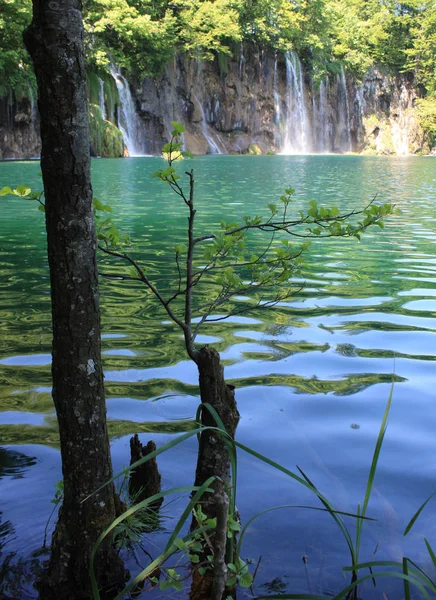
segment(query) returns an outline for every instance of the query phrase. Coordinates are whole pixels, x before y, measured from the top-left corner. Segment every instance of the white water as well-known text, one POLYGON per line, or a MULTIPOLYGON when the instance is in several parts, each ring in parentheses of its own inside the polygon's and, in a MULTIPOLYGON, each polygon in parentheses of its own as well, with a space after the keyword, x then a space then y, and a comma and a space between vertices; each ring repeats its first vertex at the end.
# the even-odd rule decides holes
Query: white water
POLYGON ((406 116, 405 112, 407 108, 407 89, 403 83, 401 89, 398 119, 392 122, 392 139, 394 148, 397 155, 408 156, 409 154, 409 144, 408 133, 406 125, 406 116))
POLYGON ((103 120, 106 120, 105 99, 104 101, 104 82, 100 77, 99 79, 99 86, 100 84, 99 93, 99 106, 101 115, 103 120))
POLYGON ((310 151, 309 130, 310 132, 309 122, 306 105, 305 93, 302 68, 301 64, 296 54, 292 52, 285 52, 286 70, 286 102, 287 106, 286 121, 283 146, 281 150, 281 154, 285 154, 306 153, 310 151))
POLYGON ((346 137, 344 142, 343 139, 343 135, 341 135, 340 148, 341 151, 352 151, 350 124, 350 114, 348 94, 344 70, 341 65, 341 69, 338 83, 339 91, 338 98, 341 111, 340 118, 340 124, 343 125, 343 129, 346 137))
POLYGON ((212 135, 211 129, 208 124, 206 119, 206 115, 202 104, 199 100, 195 93, 193 93, 193 97, 197 103, 201 113, 202 118, 201 123, 201 131, 209 146, 209 154, 221 154, 226 153, 225 148, 221 148, 215 140, 212 135))
POLYGON ((140 136, 142 131, 142 126, 135 109, 133 98, 131 94, 128 82, 114 65, 110 65, 110 72, 116 84, 120 100, 120 109, 118 112, 118 126, 123 134, 124 142, 127 148, 129 156, 140 156, 146 154, 142 144, 138 143, 138 136, 140 136))
POLYGON ((276 132, 275 141, 276 147, 281 148, 282 128, 281 101, 278 83, 278 58, 276 52, 274 63, 273 89, 274 107, 274 120, 276 132))

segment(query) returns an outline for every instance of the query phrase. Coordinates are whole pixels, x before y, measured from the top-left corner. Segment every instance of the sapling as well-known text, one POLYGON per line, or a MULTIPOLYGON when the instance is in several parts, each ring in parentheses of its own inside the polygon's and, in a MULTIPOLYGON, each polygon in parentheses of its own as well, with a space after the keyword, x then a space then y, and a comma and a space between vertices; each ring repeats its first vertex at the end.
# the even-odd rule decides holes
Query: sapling
MULTIPOLYGON (((154 173, 185 205, 188 217, 186 240, 174 244, 174 277, 172 291, 164 293, 148 274, 145 266, 133 256, 129 238, 121 236, 109 215, 111 208, 94 198, 99 249, 106 254, 126 262, 130 268, 124 273, 101 273, 107 277, 138 282, 146 287, 170 318, 182 331, 187 354, 198 366, 201 403, 201 424, 208 428, 201 433, 195 483, 199 487, 212 476, 223 483, 201 497, 202 510, 208 519, 216 519, 219 511, 218 505, 227 505, 227 499, 217 500, 217 487, 225 497, 231 484, 229 455, 225 440, 212 427, 219 424, 233 438, 239 418, 233 386, 225 384, 223 364, 217 351, 206 345, 196 345, 195 341, 204 324, 219 321, 254 310, 266 309, 286 300, 297 292, 291 280, 302 263, 303 254, 311 240, 335 237, 359 237, 370 225, 377 225, 383 229, 383 218, 395 212, 393 206, 372 200, 362 209, 341 213, 337 207, 326 207, 312 200, 306 210, 293 210, 294 189, 288 187, 277 203, 267 204, 267 215, 244 216, 241 222, 221 222, 216 231, 197 232, 194 169, 186 169, 187 187, 182 186, 179 170, 183 159, 193 157, 183 149, 181 137, 185 127, 174 121, 171 139, 162 149, 167 166, 154 173), (242 305, 237 298, 242 295, 250 300, 242 305), (203 292, 207 285, 207 300, 203 292)), ((215 547, 215 560, 224 578, 226 572, 225 565, 234 565, 233 543, 230 537, 225 549, 215 547)), ((37 201, 43 211, 41 196, 24 187, 13 190, 4 187, 0 194, 13 193, 37 201)), ((235 490, 231 490, 228 516, 232 523, 235 517, 235 490)), ((209 583, 219 597, 223 584, 212 576, 209 583)), ((220 535, 211 536, 213 544, 220 535)))
MULTIPOLYGON (((112 209, 96 201, 99 249, 106 254, 123 260, 131 266, 125 274, 102 273, 107 276, 138 282, 146 287, 183 334, 186 351, 198 367, 201 403, 201 423, 205 426, 215 426, 217 416, 230 436, 234 436, 239 417, 235 399, 234 387, 226 384, 224 377, 224 369, 217 351, 206 345, 196 345, 195 341, 203 325, 257 309, 266 309, 290 298, 297 291, 291 281, 302 261, 302 256, 312 238, 354 237, 359 240, 363 231, 375 224, 383 228, 383 218, 395 210, 391 204, 378 203, 375 198, 362 209, 341 213, 337 207, 325 207, 312 200, 306 210, 291 210, 295 189, 287 188, 277 203, 267 204, 268 215, 245 216, 240 223, 222 220, 218 229, 210 232, 198 232, 196 225, 195 182, 193 169, 185 170, 187 187, 181 183, 180 165, 184 165, 181 159, 193 157, 183 149, 181 138, 185 127, 174 121, 170 142, 163 146, 163 155, 168 165, 154 173, 184 204, 188 215, 186 240, 177 242, 174 246, 175 275, 171 292, 167 296, 147 273, 146 268, 129 252, 130 240, 121 237, 110 218, 102 218, 101 213, 112 209), (242 306, 237 297, 242 295, 250 299, 242 306), (253 252, 253 233, 258 250, 253 252), (207 300, 203 292, 207 285, 207 300), (224 313, 217 315, 217 308, 224 313)), ((221 493, 226 494, 225 487, 230 485, 230 464, 225 439, 209 428, 201 434, 195 485, 200 486, 212 475, 224 482, 221 493)), ((203 511, 209 519, 217 516, 217 494, 209 493, 202 498, 203 511)), ((227 562, 233 564, 233 549, 227 544, 227 562)), ((229 511, 230 519, 234 518, 234 493, 232 493, 229 511)), ((216 589, 221 589, 216 581, 210 581, 216 589)))

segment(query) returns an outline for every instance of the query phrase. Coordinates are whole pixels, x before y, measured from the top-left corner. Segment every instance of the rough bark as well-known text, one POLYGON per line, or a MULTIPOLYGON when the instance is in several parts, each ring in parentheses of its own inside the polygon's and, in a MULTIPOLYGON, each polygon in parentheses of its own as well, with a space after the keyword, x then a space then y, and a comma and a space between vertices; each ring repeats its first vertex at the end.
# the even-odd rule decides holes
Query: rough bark
MULTIPOLYGON (((161 476, 158 469, 156 458, 152 459, 144 463, 131 472, 129 483, 129 494, 135 498, 135 502, 138 503, 152 496, 161 492, 161 476)), ((131 458, 130 463, 131 465, 157 449, 154 441, 150 440, 145 446, 142 445, 136 433, 130 440, 131 458)), ((163 498, 150 504, 150 508, 157 510, 163 502, 163 498)))
MULTIPOLYGON (((221 363, 219 354, 212 348, 205 346, 198 351, 197 360, 199 375, 201 402, 209 404, 216 410, 229 434, 233 439, 240 416, 237 408, 233 386, 226 384, 224 377, 224 369, 221 363)), ((213 431, 206 431, 201 434, 196 472, 195 485, 201 485, 212 475, 217 476, 230 485, 230 465, 228 451, 223 437, 213 431)), ((207 410, 202 411, 202 424, 206 426, 216 426, 215 420, 207 410)), ((213 504, 213 495, 204 500, 213 504)))
MULTIPOLYGON (((89 561, 91 548, 98 536, 115 517, 114 486, 106 486, 86 501, 81 501, 112 477, 101 360, 98 288, 90 168, 86 78, 83 55, 83 26, 80 0, 33 0, 33 20, 23 37, 32 58, 38 84, 38 101, 41 120, 42 154, 41 159, 46 207, 46 221, 51 287, 53 333, 52 363, 53 395, 59 426, 64 484, 64 498, 52 543, 52 551, 46 577, 40 582, 40 597, 44 599, 82 600, 90 598, 89 561)), ((103 546, 96 562, 100 586, 106 589, 120 586, 124 578, 124 568, 109 544, 103 546)))
MULTIPOLYGON (((203 495, 201 503, 203 512, 210 518, 217 518, 217 526, 215 535, 210 535, 214 548, 214 573, 207 572, 202 578, 198 572, 194 570, 190 596, 190 600, 217 600, 223 594, 226 576, 226 564, 225 560, 227 535, 227 516, 228 500, 224 484, 230 486, 230 463, 228 451, 223 437, 214 431, 206 431, 201 434, 196 472, 195 486, 201 486, 211 475, 221 478, 215 484, 213 493, 203 495)), ((233 439, 240 416, 237 408, 233 386, 226 384, 224 377, 224 369, 221 363, 219 354, 212 348, 205 346, 199 350, 196 359, 199 372, 200 393, 202 403, 208 403, 215 409, 222 421, 228 433, 233 439)), ((202 424, 206 426, 217 426, 210 412, 204 409, 202 413, 202 424)), ((205 560, 208 552, 206 548, 204 554, 199 556, 201 561, 205 560)), ((193 522, 192 527, 196 527, 197 523, 193 522)))

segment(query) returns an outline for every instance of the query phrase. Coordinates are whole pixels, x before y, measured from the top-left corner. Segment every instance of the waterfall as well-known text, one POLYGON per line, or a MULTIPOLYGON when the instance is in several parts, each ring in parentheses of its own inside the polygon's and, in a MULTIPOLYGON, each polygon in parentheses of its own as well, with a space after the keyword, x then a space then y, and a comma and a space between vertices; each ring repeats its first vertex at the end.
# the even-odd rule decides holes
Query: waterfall
POLYGON ((277 148, 281 146, 282 131, 281 124, 281 101, 278 84, 278 64, 277 53, 275 53, 274 63, 273 86, 274 112, 274 120, 276 133, 275 138, 275 142, 277 148))
POLYGON ((201 131, 209 146, 210 154, 223 154, 223 150, 219 146, 217 142, 214 139, 211 134, 210 128, 208 124, 206 119, 206 115, 202 104, 199 100, 195 93, 193 93, 193 96, 198 105, 199 106, 202 118, 201 123, 201 131))
POLYGON ((406 110, 408 105, 408 92, 404 82, 401 87, 401 91, 399 99, 398 114, 398 119, 392 121, 392 139, 395 152, 398 155, 409 156, 409 138, 408 134, 406 110))
POLYGON ((100 78, 98 78, 100 87, 99 88, 99 104, 101 116, 103 120, 106 120, 105 102, 104 93, 104 81, 100 78))
POLYGON ((243 45, 241 42, 240 48, 239 67, 239 78, 242 83, 243 76, 243 73, 245 60, 243 50, 243 45))
POLYGON ((310 142, 308 138, 309 129, 309 125, 307 113, 303 78, 302 67, 300 62, 296 54, 292 52, 285 52, 286 70, 286 101, 287 105, 286 122, 284 137, 284 143, 281 153, 284 154, 307 153, 310 148, 310 142))
POLYGON ((340 135, 340 151, 352 151, 350 125, 350 114, 348 94, 344 69, 341 65, 341 70, 338 76, 338 102, 340 111, 339 120, 339 125, 341 126, 340 135), (344 134, 345 136, 345 142, 344 139, 344 134))
POLYGON ((317 152, 328 152, 331 148, 331 133, 329 121, 329 104, 328 100, 329 94, 329 79, 327 75, 324 81, 320 82, 318 93, 317 123, 318 137, 318 142, 316 146, 317 152))
POLYGON ((313 149, 316 153, 322 153, 328 151, 329 145, 328 116, 327 91, 328 87, 328 78, 327 80, 327 87, 323 81, 321 81, 317 90, 316 89, 312 79, 312 127, 313 149))
MULTIPOLYGON (((201 131, 209 146, 208 150, 210 154, 225 154, 227 151, 222 141, 217 133, 209 126, 203 104, 193 90, 192 92, 193 96, 201 112, 201 131)), ((196 84, 195 89, 204 91, 202 73, 203 69, 203 65, 201 61, 197 62, 196 84)), ((219 102, 216 100, 215 107, 215 111, 217 112, 219 108, 219 102)), ((212 115, 215 116, 212 112, 211 110, 212 115)))
POLYGON ((142 130, 142 125, 136 112, 132 95, 131 94, 128 82, 114 65, 110 65, 109 69, 111 74, 114 79, 118 91, 120 102, 120 109, 118 112, 118 127, 121 131, 123 135, 124 141, 130 156, 139 156, 145 154, 144 150, 137 141, 138 136, 142 130))

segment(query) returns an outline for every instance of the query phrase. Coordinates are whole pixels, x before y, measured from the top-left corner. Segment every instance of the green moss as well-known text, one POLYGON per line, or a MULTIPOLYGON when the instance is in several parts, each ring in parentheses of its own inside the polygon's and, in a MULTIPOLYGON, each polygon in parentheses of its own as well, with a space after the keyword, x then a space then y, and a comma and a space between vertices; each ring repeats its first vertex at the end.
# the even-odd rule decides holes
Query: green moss
POLYGON ((112 123, 108 121, 105 121, 104 139, 103 156, 110 157, 120 157, 124 156, 124 147, 123 136, 120 130, 112 123))
POLYGON ((112 157, 122 157, 124 153, 123 137, 121 132, 114 124, 109 121, 102 119, 100 108, 94 104, 89 104, 89 111, 90 132, 91 140, 91 153, 93 156, 112 157))
POLYGON ((436 98, 432 97, 426 97, 428 98, 417 99, 415 102, 416 111, 419 123, 425 133, 429 138, 431 146, 436 145, 436 98))
POLYGON ((88 97, 90 104, 94 104, 98 105, 99 103, 100 86, 100 82, 99 78, 97 74, 92 72, 87 74, 87 79, 88 97))
POLYGON ((220 75, 224 77, 224 76, 228 74, 229 69, 228 62, 228 56, 225 54, 221 52, 220 51, 217 55, 218 67, 219 67, 220 75))
POLYGON ((105 103, 107 114, 107 118, 114 123, 116 122, 115 107, 120 103, 118 91, 114 79, 109 76, 104 79, 104 95, 105 103))
POLYGON ((257 144, 250 144, 248 148, 248 154, 251 155, 262 155, 262 151, 261 150, 257 144))

